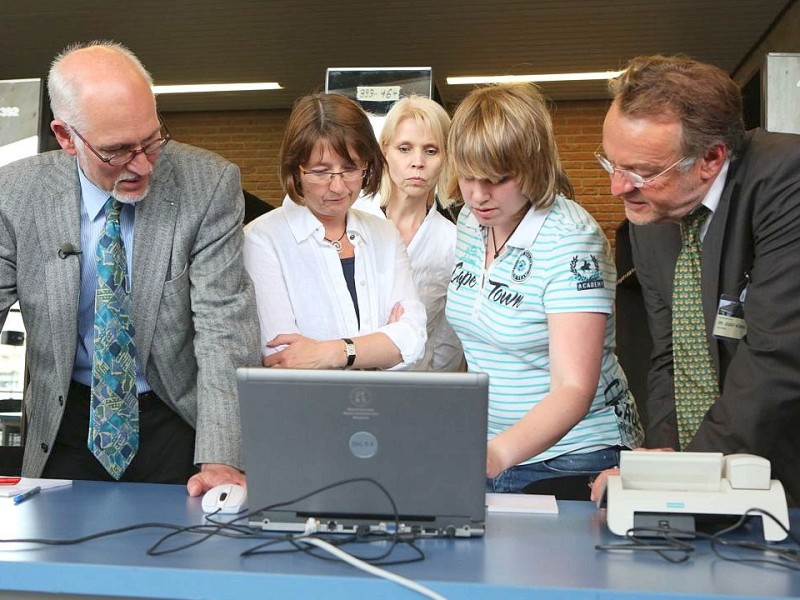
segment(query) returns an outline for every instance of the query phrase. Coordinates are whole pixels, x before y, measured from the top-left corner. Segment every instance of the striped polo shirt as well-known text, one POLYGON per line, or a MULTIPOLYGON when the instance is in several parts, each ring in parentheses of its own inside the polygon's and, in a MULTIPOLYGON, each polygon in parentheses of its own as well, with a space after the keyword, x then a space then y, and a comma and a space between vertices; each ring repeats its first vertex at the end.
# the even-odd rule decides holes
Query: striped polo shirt
POLYGON ((536 462, 573 452, 589 452, 605 447, 621 445, 633 448, 640 445, 642 435, 633 399, 628 389, 627 381, 613 351, 615 344, 614 298, 616 273, 607 241, 599 226, 587 211, 575 202, 559 196, 548 209, 529 210, 500 255, 486 270, 484 264, 487 233, 465 205, 459 217, 456 257, 447 297, 446 316, 461 340, 470 371, 489 373, 489 439, 516 423, 550 391, 550 372, 547 315, 551 313, 594 312, 608 314, 600 378, 594 400, 587 416, 551 448, 525 462, 536 462))

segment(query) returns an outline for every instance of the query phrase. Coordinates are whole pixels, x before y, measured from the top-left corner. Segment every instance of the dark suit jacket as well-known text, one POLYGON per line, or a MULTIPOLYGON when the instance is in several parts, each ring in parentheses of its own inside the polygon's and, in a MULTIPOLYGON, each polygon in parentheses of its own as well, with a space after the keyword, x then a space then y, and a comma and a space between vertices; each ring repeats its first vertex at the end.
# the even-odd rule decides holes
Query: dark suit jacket
MULTIPOLYGON (((242 466, 240 428, 235 368, 260 363, 257 317, 252 286, 243 268, 241 220, 244 213, 238 167, 209 152, 172 142, 161 152, 147 197, 136 205, 132 284, 137 351, 147 380, 154 392, 196 430, 195 462, 242 466)), ((18 299, 28 335, 26 365, 31 375, 24 402, 28 425, 23 475, 37 477, 44 467, 61 422, 73 368, 77 336, 77 312, 80 281, 79 260, 92 260, 92 250, 83 248, 83 255, 59 258, 58 250, 65 241, 79 246, 81 193, 75 158, 59 150, 28 158, 0 169, 0 326, 10 305, 18 299)))
POLYGON ((650 366, 649 356, 652 350, 652 345, 641 286, 633 264, 630 236, 631 223, 626 219, 616 230, 615 258, 617 273, 617 283, 615 304, 616 320, 616 353, 627 378, 629 390, 633 393, 642 424, 647 429, 648 420, 647 409, 647 379, 650 366))
MULTIPOLYGON (((710 353, 718 371, 721 396, 708 411, 697 434, 686 450, 730 453, 745 452, 764 456, 772 462, 773 476, 779 478, 793 499, 800 498, 800 291, 800 145, 800 136, 755 130, 748 133, 741 155, 732 161, 721 200, 703 240, 702 273, 703 306, 710 353), (747 333, 741 341, 722 341, 711 336, 720 294, 739 295, 747 283, 745 314, 747 333)), ((631 235, 636 269, 643 289, 654 346, 649 377, 647 447, 678 447, 673 387, 672 334, 672 286, 674 267, 681 244, 678 224, 634 226, 631 235)))

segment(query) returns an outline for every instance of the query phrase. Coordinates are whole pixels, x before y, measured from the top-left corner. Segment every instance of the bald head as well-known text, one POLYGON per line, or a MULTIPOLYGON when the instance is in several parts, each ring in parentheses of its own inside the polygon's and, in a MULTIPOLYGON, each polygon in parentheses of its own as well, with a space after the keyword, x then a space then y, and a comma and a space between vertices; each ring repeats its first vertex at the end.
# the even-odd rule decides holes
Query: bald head
POLYGON ((68 123, 78 129, 87 129, 89 120, 95 115, 107 114, 111 110, 116 118, 128 119, 136 118, 137 114, 126 115, 124 111, 132 109, 141 116, 141 111, 151 110, 155 115, 155 100, 151 91, 152 79, 150 75, 135 55, 125 47, 114 42, 99 41, 84 45, 73 45, 57 56, 52 63, 48 79, 51 107, 55 118, 68 123))
POLYGON ((53 61, 48 82, 54 118, 50 125, 62 150, 75 157, 82 172, 96 187, 123 202, 138 202, 147 195, 151 178, 160 152, 144 153, 143 148, 162 139, 162 125, 157 112, 152 87, 152 79, 136 57, 125 47, 112 42, 95 42, 87 45, 70 47, 53 61), (131 160, 121 165, 110 165, 112 156, 131 151, 131 160))

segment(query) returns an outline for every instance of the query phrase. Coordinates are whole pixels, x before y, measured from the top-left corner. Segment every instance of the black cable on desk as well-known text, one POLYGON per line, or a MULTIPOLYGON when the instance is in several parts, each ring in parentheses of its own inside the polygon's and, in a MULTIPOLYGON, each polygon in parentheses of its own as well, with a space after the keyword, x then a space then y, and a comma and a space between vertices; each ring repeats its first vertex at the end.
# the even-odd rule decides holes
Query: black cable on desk
MULTIPOLYGON (((389 491, 385 487, 375 480, 370 478, 352 478, 324 486, 291 500, 266 506, 253 512, 262 512, 285 506, 290 506, 308 498, 332 489, 356 483, 368 483, 378 488, 387 499, 391 509, 395 531, 391 533, 385 533, 349 536, 343 539, 339 537, 330 537, 320 538, 337 546, 343 546, 349 544, 371 543, 377 541, 385 540, 390 542, 389 546, 383 553, 376 556, 352 556, 369 564, 384 566, 406 564, 424 560, 425 556, 421 549, 414 544, 415 538, 401 535, 399 512, 395 502, 389 491), (417 555, 413 558, 390 561, 385 561, 396 549, 399 543, 408 546, 414 550, 417 555)), ((260 544, 241 553, 243 557, 269 554, 301 551, 311 556, 325 560, 338 560, 322 554, 314 548, 298 542, 299 537, 289 535, 260 544), (267 549, 281 542, 286 542, 293 546, 289 549, 267 549)))
POLYGON ((759 508, 751 508, 744 512, 735 523, 713 534, 670 528, 659 528, 633 527, 626 532, 626 542, 595 545, 596 549, 602 551, 653 551, 669 562, 677 563, 686 562, 696 550, 693 544, 681 540, 675 536, 696 537, 710 541, 711 550, 722 560, 738 563, 763 564, 800 571, 800 540, 769 511, 759 508), (748 517, 755 514, 761 514, 763 519, 768 518, 775 522, 787 535, 788 539, 794 544, 795 548, 784 548, 775 544, 741 540, 731 540, 723 537, 742 528, 748 517), (727 555, 720 551, 720 547, 726 547, 761 552, 777 556, 778 560, 767 558, 747 558, 740 556, 727 555), (661 542, 655 542, 651 539, 656 537, 661 542))

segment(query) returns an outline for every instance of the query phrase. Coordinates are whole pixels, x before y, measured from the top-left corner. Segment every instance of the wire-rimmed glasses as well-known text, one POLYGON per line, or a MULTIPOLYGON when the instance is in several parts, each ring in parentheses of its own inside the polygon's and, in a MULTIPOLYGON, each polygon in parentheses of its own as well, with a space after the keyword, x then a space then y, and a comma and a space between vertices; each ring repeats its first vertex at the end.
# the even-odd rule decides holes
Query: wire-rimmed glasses
POLYGON ((601 153, 601 149, 599 146, 594 155, 600 165, 609 175, 613 177, 614 173, 618 173, 624 177, 636 188, 641 188, 662 176, 687 159, 689 157, 685 156, 680 158, 672 164, 657 174, 649 178, 645 178, 639 174, 633 171, 616 167, 610 160, 601 153))
POLYGON ((299 170, 308 177, 310 182, 322 185, 330 184, 337 175, 346 183, 360 182, 363 178, 367 170, 367 167, 344 169, 341 171, 324 171, 306 170, 303 166, 299 166, 299 170))

